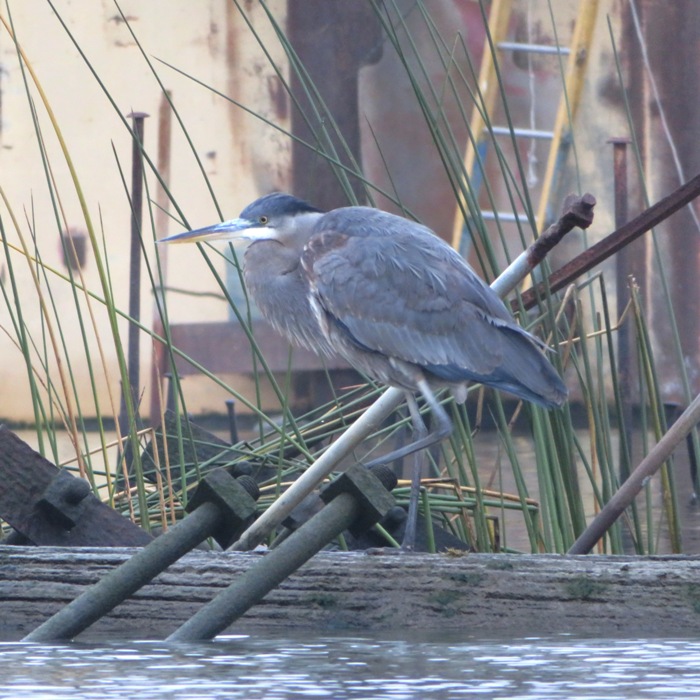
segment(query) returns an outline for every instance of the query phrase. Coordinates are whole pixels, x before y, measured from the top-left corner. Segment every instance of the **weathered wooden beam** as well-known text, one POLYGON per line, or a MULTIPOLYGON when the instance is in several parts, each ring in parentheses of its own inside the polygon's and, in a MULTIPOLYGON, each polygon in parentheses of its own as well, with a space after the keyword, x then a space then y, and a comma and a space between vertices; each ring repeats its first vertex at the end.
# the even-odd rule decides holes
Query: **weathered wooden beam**
POLYGON ((0 517, 31 542, 38 545, 77 546, 142 546, 153 540, 149 534, 102 502, 91 492, 88 484, 52 464, 4 426, 0 426, 0 517))
MULTIPOLYGON (((401 555, 323 552, 313 558, 229 629, 238 632, 310 630, 317 632, 362 632, 421 630, 426 632, 459 631, 471 635, 510 637, 567 633, 599 636, 700 635, 700 557, 653 557, 474 554, 458 557, 439 555, 401 555)), ((3 612, 0 622, 0 640, 8 641, 20 639, 135 552, 131 549, 79 549, 0 547, 0 598, 3 612)), ((252 553, 193 551, 80 636, 81 640, 164 638, 262 556, 252 553)))

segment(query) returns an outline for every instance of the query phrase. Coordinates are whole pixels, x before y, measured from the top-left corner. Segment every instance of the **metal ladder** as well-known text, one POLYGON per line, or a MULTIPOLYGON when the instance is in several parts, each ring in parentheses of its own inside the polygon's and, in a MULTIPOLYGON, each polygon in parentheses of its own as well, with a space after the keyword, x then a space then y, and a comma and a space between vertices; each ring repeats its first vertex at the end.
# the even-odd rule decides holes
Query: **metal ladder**
MULTIPOLYGON (((485 153, 490 142, 497 137, 506 135, 516 139, 542 139, 551 141, 535 220, 537 234, 543 229, 549 200, 556 177, 561 147, 568 133, 578 105, 591 41, 598 8, 599 0, 580 0, 577 18, 569 46, 523 43, 506 40, 512 9, 512 0, 493 0, 489 16, 487 36, 478 78, 478 93, 481 99, 474 106, 469 129, 470 136, 464 158, 464 189, 460 190, 451 243, 459 251, 461 247, 465 221, 462 212, 468 210, 464 190, 472 186, 474 199, 478 200, 478 190, 484 175, 484 163, 480 153, 485 153), (496 109, 499 92, 497 53, 502 51, 515 51, 525 53, 567 56, 563 87, 552 131, 504 126, 487 127, 484 115, 488 115, 489 123, 496 109)), ((480 210, 483 220, 498 220, 503 222, 528 221, 527 215, 504 211, 480 210)))

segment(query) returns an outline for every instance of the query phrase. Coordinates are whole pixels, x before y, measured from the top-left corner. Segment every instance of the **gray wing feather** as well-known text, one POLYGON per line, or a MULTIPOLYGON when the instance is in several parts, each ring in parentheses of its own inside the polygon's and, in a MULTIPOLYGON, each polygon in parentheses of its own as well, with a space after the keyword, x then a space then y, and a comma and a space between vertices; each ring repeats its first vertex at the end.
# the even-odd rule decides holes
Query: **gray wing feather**
POLYGON ((456 365, 472 374, 489 375, 503 364, 508 348, 502 337, 504 328, 531 344, 530 337, 512 321, 509 312, 497 296, 478 277, 458 254, 424 227, 376 210, 363 208, 346 208, 329 213, 308 244, 302 260, 320 305, 344 326, 358 343, 365 347, 405 361, 421 365, 456 365))

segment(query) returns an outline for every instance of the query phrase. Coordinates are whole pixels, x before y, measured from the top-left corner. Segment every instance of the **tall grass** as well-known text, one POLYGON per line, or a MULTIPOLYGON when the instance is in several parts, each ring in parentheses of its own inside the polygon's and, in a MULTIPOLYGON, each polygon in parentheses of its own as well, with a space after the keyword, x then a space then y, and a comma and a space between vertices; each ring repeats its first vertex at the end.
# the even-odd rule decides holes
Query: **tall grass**
MULTIPOLYGON (((167 277, 152 243, 157 236, 154 186, 163 188, 178 224, 187 227, 187 202, 170 192, 152 154, 144 148, 148 209, 142 233, 144 276, 153 291, 162 334, 128 316, 115 300, 112 242, 103 235, 100 214, 85 201, 81 179, 37 71, 17 35, 15 45, 48 194, 36 206, 52 207, 57 232, 67 230, 63 200, 77 196, 100 284, 91 289, 80 274, 47 265, 31 211, 20 214, 3 193, 2 238, 6 276, 2 279, 3 331, 11 340, 27 375, 39 451, 58 463, 56 431, 66 429, 76 454, 68 466, 88 478, 99 495, 145 526, 167 526, 183 513, 191 486, 211 465, 250 463, 263 474, 261 506, 268 505, 315 456, 353 421, 380 389, 370 384, 355 388, 305 415, 295 415, 289 404, 290 373, 282 379, 272 373, 256 340, 247 296, 235 301, 225 270, 230 266, 241 272, 235 251, 198 246, 215 290, 246 333, 258 371, 257 382, 268 381, 279 403, 275 411, 263 411, 259 383, 251 398, 198 364, 199 373, 258 418, 257 436, 232 447, 208 444, 189 424, 186 382, 173 375, 174 421, 141 431, 138 416, 145 411, 125 392, 129 434, 118 433, 118 385, 128 386, 128 369, 123 350, 124 322, 137 323, 140 333, 166 345, 172 366, 182 353, 171 341, 169 330, 180 297, 161 285, 167 277), (73 370, 80 363, 88 363, 91 388, 89 405, 80 401, 73 370), (83 351, 69 353, 65 339, 79 330, 83 351), (67 288, 70 301, 70 313, 55 300, 67 288), (107 425, 115 425, 117 443, 111 443, 107 425), (136 460, 129 472, 123 458, 128 453, 136 460), (140 456, 149 440, 152 445, 142 466, 140 456), (60 179, 54 174, 66 167, 70 175, 60 179)), ((475 387, 468 406, 451 406, 455 432, 432 459, 432 478, 425 481, 423 505, 429 524, 439 525, 480 551, 517 549, 538 552, 565 552, 618 486, 621 468, 628 472, 636 456, 616 447, 632 443, 618 417, 622 412, 616 356, 616 333, 619 323, 634 324, 641 403, 639 428, 646 452, 648 435, 657 440, 666 427, 644 306, 632 283, 630 313, 618 320, 609 302, 610 277, 605 269, 558 295, 545 294, 534 312, 518 311, 521 323, 546 340, 553 350, 551 357, 570 385, 572 402, 560 411, 548 412, 475 387)), ((500 189, 510 210, 525 212, 532 225, 535 208, 518 148, 506 151, 495 138, 490 145, 495 166, 475 183, 463 164, 464 145, 455 134, 468 129, 472 108, 480 109, 482 97, 474 81, 479 67, 462 40, 442 36, 427 5, 418 1, 414 9, 421 21, 408 23, 400 3, 371 3, 384 35, 384 50, 397 53, 437 159, 442 165, 456 202, 463 201, 473 252, 487 279, 497 275, 501 266, 535 238, 530 225, 485 222, 481 207, 497 208, 500 189), (418 25, 430 39, 446 78, 435 86, 414 34, 418 25), (448 121, 443 109, 447 99, 458 103, 459 124, 448 121)), ((289 87, 289 70, 296 73, 304 90, 305 118, 314 140, 303 145, 326 159, 352 202, 351 175, 362 180, 369 202, 379 193, 410 213, 411 204, 364 176, 342 132, 288 38, 273 5, 260 3, 287 60, 273 67, 293 106, 302 109, 289 87)), ((599 552, 682 550, 672 469, 666 468, 661 479, 662 509, 652 508, 654 482, 600 545, 599 552), (661 532, 668 532, 668 544, 661 543, 661 532)), ((197 84, 205 96, 250 112, 290 141, 299 138, 188 70, 188 66, 167 64, 149 56, 148 37, 115 5, 148 70, 167 101, 218 211, 222 213, 187 124, 167 90, 163 75, 175 71, 197 84)), ((131 128, 70 23, 69 12, 55 8, 57 32, 70 39, 127 131, 131 128)), ((359 460, 399 438, 408 430, 408 419, 398 416, 354 455, 359 460)), ((245 6, 235 1, 241 26, 259 43, 268 60, 274 61, 245 6)), ((114 164, 124 183, 124 210, 129 208, 125 155, 116 150, 114 164)), ((501 70, 497 75, 507 124, 514 125, 501 70)), ((15 37, 10 2, 3 23, 6 36, 15 37)), ((407 498, 404 484, 396 492, 400 503, 407 498)), ((483 112, 488 130, 493 129, 489 113, 483 112)), ((485 50, 497 51, 489 37, 485 50)))

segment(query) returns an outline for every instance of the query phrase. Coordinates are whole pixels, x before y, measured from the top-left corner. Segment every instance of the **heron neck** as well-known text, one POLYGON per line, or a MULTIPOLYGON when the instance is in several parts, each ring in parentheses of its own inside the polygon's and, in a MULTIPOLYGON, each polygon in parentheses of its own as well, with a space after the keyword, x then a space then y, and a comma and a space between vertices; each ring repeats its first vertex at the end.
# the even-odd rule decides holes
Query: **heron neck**
POLYGON ((300 266, 300 253, 288 247, 273 239, 261 239, 255 241, 247 248, 244 258, 245 266, 244 273, 247 284, 255 284, 260 278, 267 283, 275 283, 279 276, 284 276, 297 271, 300 266))
POLYGON ((308 347, 318 352, 329 352, 319 335, 316 317, 309 301, 309 289, 300 264, 299 253, 273 240, 256 241, 246 250, 244 276, 249 293, 265 319, 294 344, 308 347))

